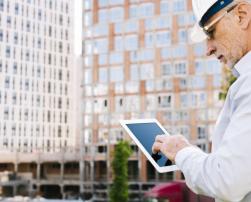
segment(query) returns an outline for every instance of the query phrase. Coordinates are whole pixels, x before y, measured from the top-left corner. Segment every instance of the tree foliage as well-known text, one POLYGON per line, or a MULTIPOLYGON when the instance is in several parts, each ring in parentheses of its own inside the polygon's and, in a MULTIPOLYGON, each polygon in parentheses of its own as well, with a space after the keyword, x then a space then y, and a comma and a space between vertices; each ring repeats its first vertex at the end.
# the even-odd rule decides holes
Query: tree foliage
POLYGON ((112 163, 113 177, 113 183, 111 187, 109 196, 111 202, 127 202, 129 197, 128 192, 128 159, 132 152, 132 151, 128 142, 124 141, 120 141, 116 146, 112 163))
POLYGON ((236 77, 232 74, 232 71, 228 68, 224 68, 224 77, 225 75, 224 81, 221 87, 221 91, 219 95, 219 99, 221 100, 225 100, 227 95, 227 93, 231 85, 236 81, 236 77))

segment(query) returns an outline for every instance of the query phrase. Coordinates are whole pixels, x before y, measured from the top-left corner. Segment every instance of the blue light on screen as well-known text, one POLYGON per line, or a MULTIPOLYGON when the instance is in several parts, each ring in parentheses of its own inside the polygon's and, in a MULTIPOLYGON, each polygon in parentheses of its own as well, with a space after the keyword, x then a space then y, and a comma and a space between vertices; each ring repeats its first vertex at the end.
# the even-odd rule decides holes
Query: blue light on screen
MULTIPOLYGON (((139 141, 151 156, 153 155, 152 152, 152 146, 155 140, 155 137, 158 135, 165 134, 164 132, 156 123, 152 122, 153 123, 138 123, 126 124, 127 126, 139 141)), ((154 159, 159 166, 163 166, 170 165, 171 163, 163 154, 159 152, 157 155, 157 160, 154 156, 154 159)))

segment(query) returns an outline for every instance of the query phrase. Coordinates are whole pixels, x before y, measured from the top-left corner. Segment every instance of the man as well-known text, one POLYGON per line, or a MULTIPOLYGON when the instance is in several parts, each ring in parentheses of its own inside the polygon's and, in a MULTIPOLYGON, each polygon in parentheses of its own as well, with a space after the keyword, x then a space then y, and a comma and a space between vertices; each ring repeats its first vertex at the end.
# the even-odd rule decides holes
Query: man
POLYGON ((207 195, 216 198, 216 202, 223 201, 234 201, 251 202, 251 0, 193 0, 193 9, 198 22, 193 29, 191 37, 196 41, 207 40, 207 55, 209 56, 213 54, 223 63, 232 68, 233 72, 238 78, 230 88, 227 95, 225 103, 216 123, 214 134, 212 136, 212 153, 206 154, 198 148, 190 144, 186 138, 180 135, 175 135, 168 137, 161 135, 157 136, 152 148, 154 152, 162 152, 171 160, 175 161, 176 165, 180 168, 184 175, 188 186, 196 193, 207 195))

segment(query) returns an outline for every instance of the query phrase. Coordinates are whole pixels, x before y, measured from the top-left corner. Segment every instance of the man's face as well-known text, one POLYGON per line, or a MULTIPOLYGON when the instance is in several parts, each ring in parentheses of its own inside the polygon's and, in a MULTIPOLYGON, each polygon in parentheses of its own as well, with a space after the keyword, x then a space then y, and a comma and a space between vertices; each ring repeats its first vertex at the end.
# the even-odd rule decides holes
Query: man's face
MULTIPOLYGON (((213 54, 215 55, 217 59, 218 59, 229 67, 231 68, 244 56, 247 51, 247 33, 241 29, 237 22, 237 21, 233 13, 229 13, 216 24, 215 25, 213 32, 213 37, 212 38, 207 40, 207 55, 209 56, 213 54)), ((214 16, 209 20, 211 21, 221 14, 220 12, 214 16)))

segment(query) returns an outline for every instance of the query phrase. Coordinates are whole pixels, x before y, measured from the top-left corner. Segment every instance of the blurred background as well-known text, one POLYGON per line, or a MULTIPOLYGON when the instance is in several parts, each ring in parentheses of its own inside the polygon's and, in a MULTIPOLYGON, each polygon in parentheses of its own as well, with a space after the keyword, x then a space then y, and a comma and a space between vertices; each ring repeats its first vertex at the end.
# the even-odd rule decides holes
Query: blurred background
POLYGON ((0 0, 0 169, 0 195, 6 197, 21 196, 69 199, 82 198, 94 201, 109 201, 109 188, 113 179, 112 163, 115 146, 120 140, 127 140, 133 152, 128 161, 128 173, 129 201, 141 201, 145 193, 158 184, 184 178, 181 171, 159 174, 151 165, 123 130, 118 121, 122 119, 145 118, 157 118, 170 134, 182 134, 206 152, 210 152, 210 139, 218 113, 223 103, 219 96, 223 88, 224 69, 220 63, 213 58, 205 56, 206 43, 192 44, 189 38, 189 32, 195 21, 192 10, 192 0, 0 0))

